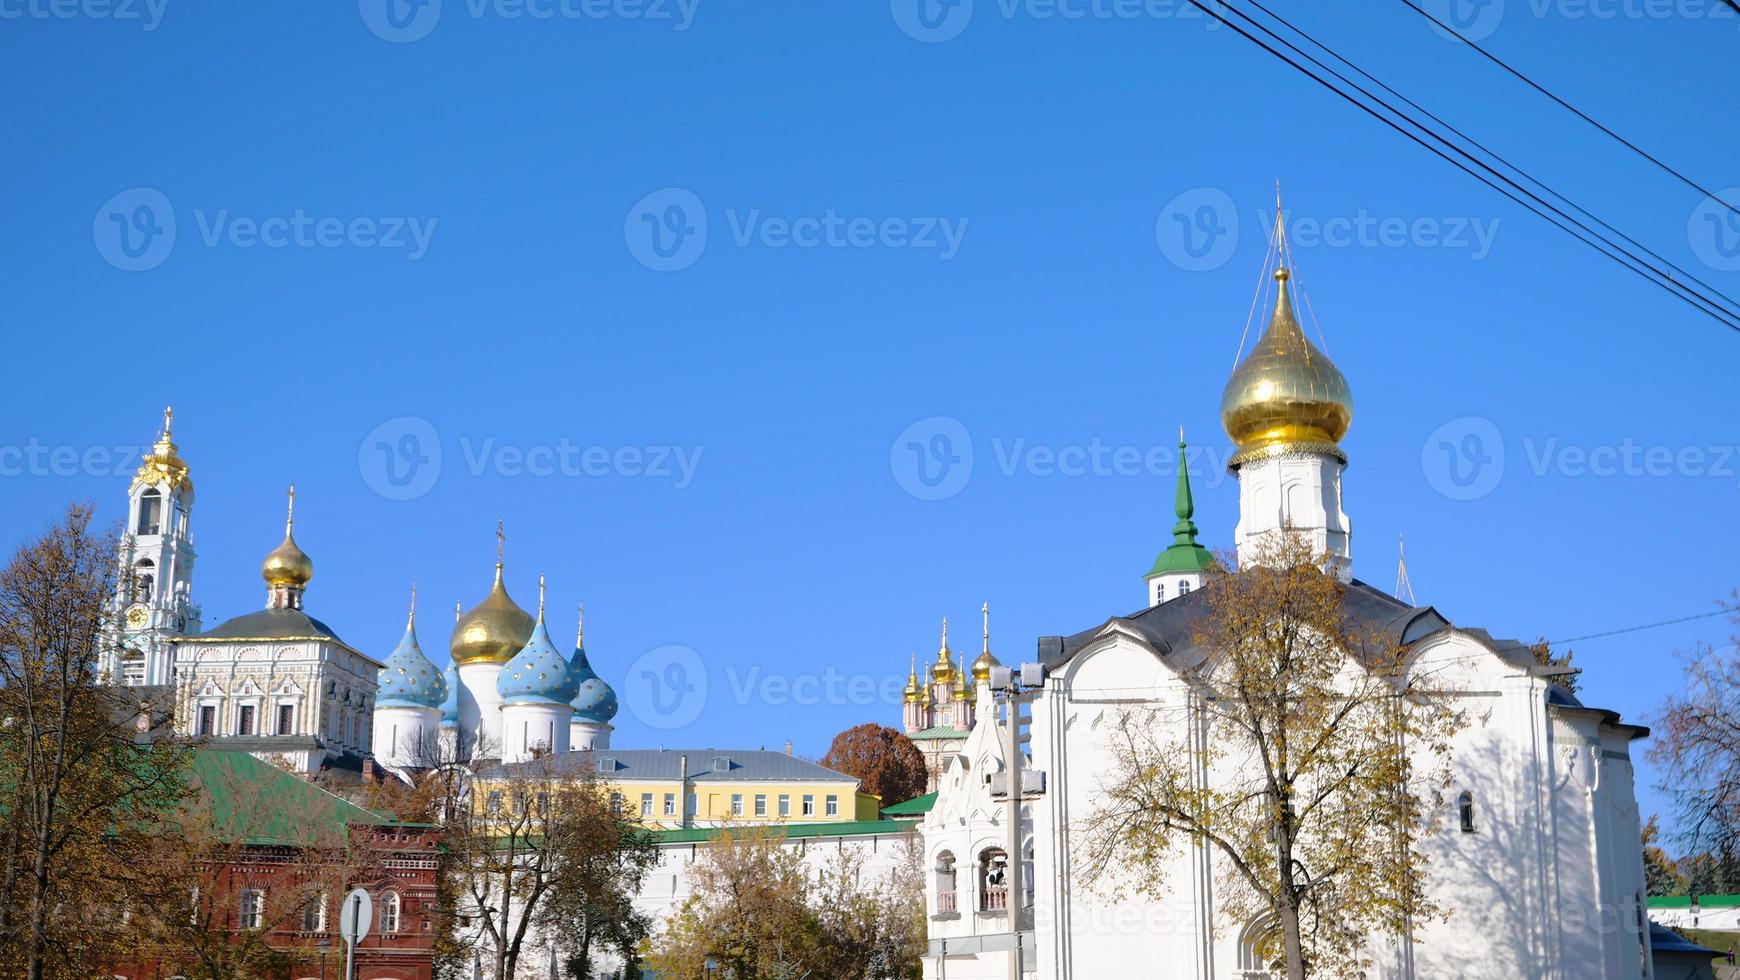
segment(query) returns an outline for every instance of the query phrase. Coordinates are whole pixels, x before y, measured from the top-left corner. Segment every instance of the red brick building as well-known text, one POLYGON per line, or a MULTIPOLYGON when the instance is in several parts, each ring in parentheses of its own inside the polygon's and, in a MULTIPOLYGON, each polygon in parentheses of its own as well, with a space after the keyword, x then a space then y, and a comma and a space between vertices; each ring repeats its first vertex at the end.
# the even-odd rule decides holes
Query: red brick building
POLYGON ((433 956, 438 927, 439 827, 397 821, 358 806, 244 753, 199 751, 192 770, 219 837, 189 901, 190 914, 186 932, 167 937, 159 949, 141 949, 138 961, 118 964, 112 972, 118 980, 163 980, 210 975, 213 961, 221 961, 223 975, 238 972, 297 980, 342 980, 346 953, 338 922, 341 901, 351 888, 366 888, 374 905, 373 921, 355 956, 355 980, 433 980, 433 956))

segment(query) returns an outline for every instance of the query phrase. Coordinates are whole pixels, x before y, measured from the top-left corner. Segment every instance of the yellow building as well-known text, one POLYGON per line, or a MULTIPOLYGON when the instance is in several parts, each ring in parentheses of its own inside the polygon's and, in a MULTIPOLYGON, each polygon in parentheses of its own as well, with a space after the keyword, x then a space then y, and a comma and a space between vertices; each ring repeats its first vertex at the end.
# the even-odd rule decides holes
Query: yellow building
POLYGON ((876 820, 880 818, 880 798, 860 790, 856 778, 783 753, 768 750, 704 749, 612 749, 558 754, 540 764, 595 767, 599 778, 609 785, 621 813, 652 829, 708 828, 732 824, 784 824, 793 826, 876 820))

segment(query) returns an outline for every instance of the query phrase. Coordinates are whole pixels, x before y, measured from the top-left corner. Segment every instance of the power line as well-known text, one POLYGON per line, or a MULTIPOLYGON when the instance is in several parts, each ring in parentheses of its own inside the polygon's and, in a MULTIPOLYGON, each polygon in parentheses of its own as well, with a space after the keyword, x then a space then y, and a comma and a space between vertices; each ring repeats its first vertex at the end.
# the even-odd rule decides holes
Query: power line
POLYGON ((1546 641, 1550 646, 1629 633, 1708 618, 1721 615, 1732 615, 1736 610, 1725 607, 1717 610, 1674 619, 1562 639, 1546 641))
MULTIPOLYGON (((1712 191, 1580 110, 1569 102, 1550 91, 1461 33, 1413 0, 1399 0, 1404 4, 1533 89, 1656 166, 1739 216, 1740 211, 1712 191)), ((1740 12, 1740 0, 1724 0, 1735 12, 1740 12)))
MULTIPOLYGON (((1510 162, 1500 154, 1364 70, 1317 40, 1311 35, 1267 7, 1259 0, 1248 0, 1252 5, 1277 22, 1310 42, 1347 67, 1436 124, 1564 203, 1568 207, 1591 220, 1666 267, 1666 270, 1651 266, 1652 272, 1676 281, 1680 276, 1695 282, 1724 303, 1722 312, 1730 316, 1740 315, 1740 306, 1717 287, 1681 267, 1579 205, 1529 172, 1510 162)), ((1497 172, 1434 132, 1433 137, 1498 176, 1497 172)), ((1406 117, 1392 106, 1355 85, 1361 93, 1378 102, 1397 115, 1406 117)), ((1423 131, 1430 131, 1415 120, 1408 120, 1423 131)), ((1506 177, 1506 182, 1523 189, 1513 181, 1506 177)), ((1303 56, 1311 58, 1310 54, 1300 51, 1303 56)), ((1336 72, 1336 77, 1347 80, 1336 72)), ((1300 50, 1288 43, 1296 52, 1300 50)))
MULTIPOLYGON (((1349 80, 1231 5, 1231 0, 1215 0, 1215 7, 1226 9, 1358 91, 1416 129, 1464 157, 1509 186, 1501 186, 1421 137, 1233 22, 1201 0, 1188 0, 1193 6, 1420 146, 1519 204, 1601 254, 1734 331, 1740 332, 1740 320, 1707 296, 1664 273, 1528 190, 1428 127, 1349 80), (1517 191, 1533 200, 1524 200, 1517 191)), ((1325 51, 1329 48, 1299 32, 1325 51)))

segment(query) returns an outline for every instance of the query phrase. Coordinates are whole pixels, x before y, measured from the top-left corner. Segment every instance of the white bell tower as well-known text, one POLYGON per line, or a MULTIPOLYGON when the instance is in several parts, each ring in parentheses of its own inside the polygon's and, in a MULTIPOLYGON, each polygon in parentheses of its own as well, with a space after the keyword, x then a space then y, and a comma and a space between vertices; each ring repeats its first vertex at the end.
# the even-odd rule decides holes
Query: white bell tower
POLYGON ((195 493, 188 469, 172 439, 173 410, 165 408, 162 433, 146 455, 129 488, 129 504, 125 532, 119 547, 116 591, 112 605, 113 622, 107 669, 113 681, 127 686, 171 684, 174 680, 173 645, 175 638, 200 631, 200 611, 191 601, 191 585, 195 556, 189 523, 195 493))

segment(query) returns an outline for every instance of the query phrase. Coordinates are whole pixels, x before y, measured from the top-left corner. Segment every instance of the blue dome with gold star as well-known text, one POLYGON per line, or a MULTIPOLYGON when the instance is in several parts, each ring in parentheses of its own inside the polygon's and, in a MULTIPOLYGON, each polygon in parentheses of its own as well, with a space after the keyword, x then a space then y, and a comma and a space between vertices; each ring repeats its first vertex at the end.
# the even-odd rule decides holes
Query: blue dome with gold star
POLYGON ((422 652, 418 643, 413 618, 398 645, 388 657, 378 675, 377 707, 440 708, 450 695, 448 680, 422 652))
POLYGON ((497 680, 497 690, 505 704, 568 704, 576 696, 578 683, 567 660, 552 643, 541 612, 530 639, 524 647, 503 666, 497 680))
POLYGON ((442 718, 441 727, 457 727, 459 720, 459 714, 460 686, 455 666, 451 665, 444 671, 443 676, 447 690, 446 695, 441 704, 442 718))
POLYGON ((601 723, 608 723, 617 712, 619 707, 617 696, 613 690, 591 667, 583 646, 579 646, 570 659, 570 669, 578 681, 577 692, 571 703, 575 711, 575 719, 601 723))

